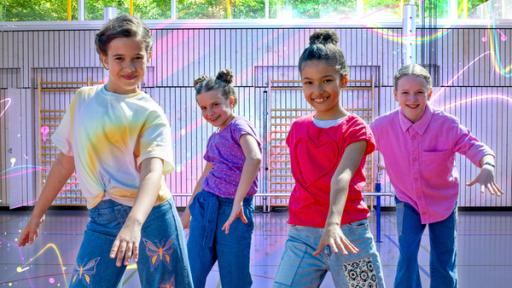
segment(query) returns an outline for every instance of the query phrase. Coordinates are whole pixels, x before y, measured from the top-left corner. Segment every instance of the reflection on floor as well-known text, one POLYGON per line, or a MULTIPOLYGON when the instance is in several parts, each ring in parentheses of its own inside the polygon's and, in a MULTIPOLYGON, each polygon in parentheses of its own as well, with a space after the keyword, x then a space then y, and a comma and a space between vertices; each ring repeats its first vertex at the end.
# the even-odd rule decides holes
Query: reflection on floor
MULTIPOLYGON (((50 211, 43 226, 41 236, 33 245, 20 249, 15 245, 18 235, 29 215, 29 211, 0 211, 0 287, 65 287, 73 268, 74 261, 82 236, 82 232, 87 221, 87 211, 50 211)), ((459 287, 468 288, 492 287, 496 288, 512 286, 512 212, 459 212, 458 229, 458 263, 459 287)), ((271 287, 273 278, 279 263, 287 233, 287 212, 255 213, 256 226, 253 241, 251 259, 251 272, 253 277, 254 287, 271 287)), ((380 252, 387 286, 392 287, 398 252, 394 212, 384 212, 382 220, 382 243, 377 243, 380 252)), ((429 250, 428 233, 425 233, 419 255, 421 268, 420 272, 424 287, 429 287, 429 277, 428 256, 429 250)), ((135 269, 129 268, 123 278, 121 287, 139 287, 138 277, 135 269)), ((219 287, 218 270, 215 266, 208 279, 207 287, 219 287)), ((321 287, 334 287, 328 274, 321 287)), ((371 226, 375 228, 375 219, 371 217, 371 226)))

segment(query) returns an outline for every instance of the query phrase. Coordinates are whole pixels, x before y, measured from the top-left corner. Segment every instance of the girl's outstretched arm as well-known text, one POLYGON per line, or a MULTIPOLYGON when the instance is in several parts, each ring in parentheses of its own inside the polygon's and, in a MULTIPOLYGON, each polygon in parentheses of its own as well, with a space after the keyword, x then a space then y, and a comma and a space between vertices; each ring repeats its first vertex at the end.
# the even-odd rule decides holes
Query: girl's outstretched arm
POLYGON ((189 207, 197 193, 202 190, 203 184, 205 178, 213 167, 213 165, 209 162, 208 162, 203 170, 202 174, 199 179, 198 179, 191 197, 188 203, 184 212, 181 217, 181 221, 184 229, 190 228, 189 227, 190 223, 190 219, 191 217, 189 207))
POLYGON ((329 210, 324 229, 324 231, 317 249, 312 255, 318 256, 328 244, 334 253, 341 251, 344 255, 348 252, 357 253, 358 249, 347 239, 340 228, 341 220, 348 193, 349 185, 352 178, 359 166, 367 145, 366 141, 360 141, 351 144, 346 148, 341 160, 331 180, 330 203, 329 210))
POLYGON ((235 196, 231 213, 229 217, 221 229, 227 234, 232 223, 239 216, 244 224, 248 222, 243 211, 243 201, 250 187, 259 171, 262 157, 258 144, 255 138, 247 134, 243 134, 240 139, 240 142, 245 158, 244 166, 243 166, 240 179, 235 196))
POLYGON ((122 228, 114 241, 110 254, 110 258, 117 258, 116 265, 121 266, 124 257, 124 265, 128 265, 131 258, 136 262, 138 258, 139 245, 141 236, 141 228, 147 217, 154 206, 159 191, 161 187, 161 182, 163 175, 163 161, 159 158, 152 157, 143 160, 141 164, 141 179, 138 193, 133 206, 122 228))
POLYGON ((45 184, 35 206, 29 221, 22 231, 19 237, 18 244, 20 246, 25 246, 26 244, 30 244, 39 236, 39 227, 44 219, 44 215, 69 178, 73 173, 75 169, 73 156, 68 156, 62 153, 59 153, 52 166, 45 184))

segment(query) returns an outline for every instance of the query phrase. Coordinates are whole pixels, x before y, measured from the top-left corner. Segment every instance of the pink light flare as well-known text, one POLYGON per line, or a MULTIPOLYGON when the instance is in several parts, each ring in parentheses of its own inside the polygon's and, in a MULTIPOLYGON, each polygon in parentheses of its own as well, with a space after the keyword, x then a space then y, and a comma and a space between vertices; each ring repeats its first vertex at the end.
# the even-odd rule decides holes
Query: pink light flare
POLYGON ((40 128, 41 138, 43 142, 46 142, 47 141, 49 132, 49 127, 47 126, 43 126, 40 128))
POLYGON ((491 94, 487 95, 482 95, 454 102, 441 107, 439 108, 443 110, 453 108, 459 105, 466 104, 470 102, 481 100, 502 100, 506 102, 508 102, 508 104, 512 104, 512 98, 502 95, 491 94))
POLYGON ((6 102, 5 106, 3 110, 0 110, 0 118, 4 115, 11 103, 11 98, 8 98, 0 100, 0 104, 4 103, 5 102, 6 102))
POLYGON ((471 66, 477 61, 484 56, 490 53, 490 51, 488 51, 483 53, 468 64, 455 75, 445 86, 440 89, 435 93, 434 92, 430 100, 432 102, 434 102, 436 98, 442 94, 446 88, 458 78, 471 66))

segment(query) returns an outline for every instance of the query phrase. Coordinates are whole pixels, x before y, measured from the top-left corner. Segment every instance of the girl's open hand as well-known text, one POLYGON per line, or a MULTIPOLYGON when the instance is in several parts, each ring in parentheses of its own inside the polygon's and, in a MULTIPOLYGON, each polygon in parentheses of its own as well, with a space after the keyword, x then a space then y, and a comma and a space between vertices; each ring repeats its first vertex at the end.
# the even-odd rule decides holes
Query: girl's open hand
POLYGON ((39 230, 40 224, 44 222, 45 216, 44 216, 40 219, 36 219, 31 217, 29 221, 23 229, 21 233, 20 234, 18 241, 18 246, 24 246, 27 244, 32 244, 35 239, 39 236, 39 230))
POLYGON ((344 254, 348 254, 348 252, 352 253, 356 253, 359 251, 349 240, 343 233, 338 225, 333 224, 328 226, 324 231, 319 244, 316 251, 313 252, 313 256, 317 256, 323 251, 326 246, 330 246, 331 250, 335 253, 337 253, 340 251, 344 254))
POLYGON ((231 224, 237 219, 235 218, 240 218, 243 223, 247 225, 248 221, 245 215, 243 209, 243 205, 240 203, 236 203, 238 204, 233 203, 233 207, 231 213, 229 217, 223 226, 222 229, 227 234, 229 233, 229 229, 231 224))
POLYGON ((470 186, 476 185, 476 183, 480 184, 480 190, 483 194, 486 189, 493 195, 500 196, 504 193, 495 181, 494 168, 485 164, 481 169, 479 174, 473 179, 465 185, 470 186))

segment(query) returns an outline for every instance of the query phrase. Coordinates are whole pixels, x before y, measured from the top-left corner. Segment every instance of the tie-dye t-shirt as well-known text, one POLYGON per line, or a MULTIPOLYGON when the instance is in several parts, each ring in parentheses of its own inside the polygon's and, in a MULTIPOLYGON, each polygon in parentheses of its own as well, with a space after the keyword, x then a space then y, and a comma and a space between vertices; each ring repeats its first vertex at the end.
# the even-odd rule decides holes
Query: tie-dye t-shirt
MULTIPOLYGON (((132 206, 140 184, 140 164, 145 159, 153 157, 162 159, 164 164, 163 170, 165 175, 174 169, 170 128, 167 118, 160 106, 148 95, 142 92, 125 95, 118 94, 107 91, 103 85, 90 87, 85 87, 78 90, 58 127, 52 137, 53 142, 62 153, 74 157, 76 175, 79 181, 82 193, 87 200, 87 205, 90 209, 105 198, 110 198, 123 204, 132 206)), ((162 174, 162 183, 157 202, 161 203, 171 196, 162 174)))
MULTIPOLYGON (((213 167, 206 177, 203 183, 203 189, 224 198, 234 198, 239 184, 244 163, 245 163, 245 157, 240 142, 241 136, 248 134, 256 139, 261 152, 261 144, 256 132, 251 123, 247 120, 241 117, 235 117, 228 125, 221 130, 214 133, 209 138, 204 159, 212 164, 213 167)), ((258 184, 258 178, 257 175, 245 196, 252 196, 257 192, 258 184)))

